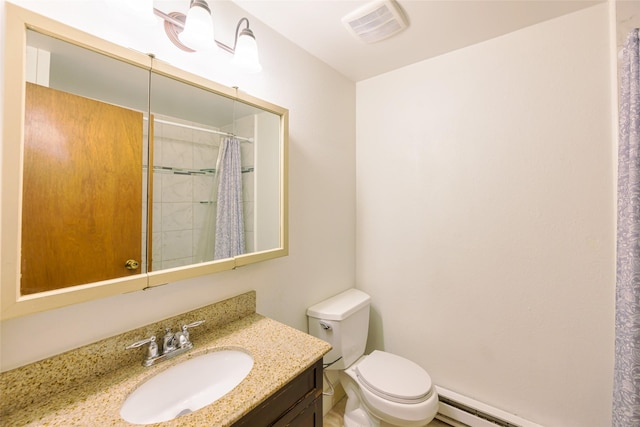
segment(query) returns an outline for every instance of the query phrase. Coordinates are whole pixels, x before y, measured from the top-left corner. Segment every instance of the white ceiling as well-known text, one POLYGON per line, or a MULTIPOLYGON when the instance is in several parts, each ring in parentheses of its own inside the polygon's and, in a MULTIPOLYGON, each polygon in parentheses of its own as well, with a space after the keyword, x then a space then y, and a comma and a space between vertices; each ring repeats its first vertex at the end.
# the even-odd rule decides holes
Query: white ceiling
POLYGON ((409 21, 409 28, 396 36, 374 44, 366 44, 358 40, 348 32, 341 22, 341 17, 374 0, 233 0, 236 4, 261 21, 352 80, 359 81, 432 57, 490 39, 525 27, 591 6, 605 0, 494 0, 397 0, 409 21))

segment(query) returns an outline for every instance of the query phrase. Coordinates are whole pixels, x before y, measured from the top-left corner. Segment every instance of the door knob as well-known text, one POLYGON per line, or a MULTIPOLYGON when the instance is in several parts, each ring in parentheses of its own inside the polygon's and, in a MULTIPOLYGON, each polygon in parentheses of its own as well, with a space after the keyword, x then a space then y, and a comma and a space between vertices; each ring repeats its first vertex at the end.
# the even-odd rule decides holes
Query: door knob
POLYGON ((130 259, 126 261, 125 266, 127 269, 132 270, 137 270, 139 267, 139 262, 135 260, 131 259, 130 259))

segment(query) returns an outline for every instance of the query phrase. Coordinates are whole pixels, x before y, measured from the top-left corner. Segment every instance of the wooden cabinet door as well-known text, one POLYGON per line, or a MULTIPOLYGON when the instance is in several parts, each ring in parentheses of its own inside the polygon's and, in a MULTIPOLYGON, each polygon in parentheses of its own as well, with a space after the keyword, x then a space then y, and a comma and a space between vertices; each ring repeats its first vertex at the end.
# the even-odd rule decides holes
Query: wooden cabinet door
MULTIPOLYGON (((315 399, 311 404, 300 411, 300 413, 295 416, 295 418, 284 425, 288 427, 323 427, 322 400, 322 396, 315 399)), ((273 427, 279 427, 278 423, 273 427)))
POLYGON ((234 427, 321 427, 323 418, 322 401, 323 376, 322 365, 323 359, 321 359, 282 387, 266 400, 232 425, 234 427))
POLYGON ((28 83, 26 89, 21 254, 21 294, 23 295, 100 281, 140 273, 140 268, 131 271, 124 266, 129 258, 141 263, 142 241, 142 163, 143 117, 142 113, 34 84, 28 83))

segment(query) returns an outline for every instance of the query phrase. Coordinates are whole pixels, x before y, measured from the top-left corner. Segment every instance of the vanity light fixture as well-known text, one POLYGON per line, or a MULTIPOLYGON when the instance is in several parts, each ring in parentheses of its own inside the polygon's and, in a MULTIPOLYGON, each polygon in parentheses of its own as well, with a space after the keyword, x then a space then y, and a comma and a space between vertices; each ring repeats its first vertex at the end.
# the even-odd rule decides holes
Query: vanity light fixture
POLYGON ((234 55, 232 62, 233 63, 240 68, 252 73, 260 72, 262 68, 259 61, 257 45, 254 34, 249 27, 249 22, 247 18, 243 17, 238 23, 236 29, 235 40, 233 49, 234 55), (244 21, 246 23, 246 27, 240 30, 241 25, 244 21))
POLYGON ((258 73, 262 68, 260 64, 255 36, 249 26, 249 20, 243 16, 237 24, 233 48, 216 40, 214 36, 214 31, 210 8, 205 0, 190 0, 190 8, 187 15, 179 12, 171 12, 167 14, 153 7, 154 14, 164 19, 165 32, 172 43, 182 50, 189 52, 202 51, 212 52, 219 48, 233 55, 232 63, 242 70, 249 73, 258 73), (243 23, 247 26, 241 29, 243 23))

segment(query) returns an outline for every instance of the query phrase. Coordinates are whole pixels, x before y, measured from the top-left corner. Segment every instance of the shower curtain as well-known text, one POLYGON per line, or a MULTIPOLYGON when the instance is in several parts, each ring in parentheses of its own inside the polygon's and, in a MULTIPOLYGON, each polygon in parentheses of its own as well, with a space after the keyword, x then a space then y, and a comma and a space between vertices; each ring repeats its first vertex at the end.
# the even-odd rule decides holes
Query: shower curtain
POLYGON ((618 212, 616 302, 615 329, 616 327, 613 408, 612 414, 613 426, 620 427, 640 426, 640 75, 639 30, 635 29, 629 35, 624 46, 621 80, 618 164, 618 212))
POLYGON ((214 259, 229 258, 244 253, 245 249, 242 181, 240 146, 240 142, 237 138, 226 137, 223 142, 220 155, 220 166, 218 192, 214 259))

